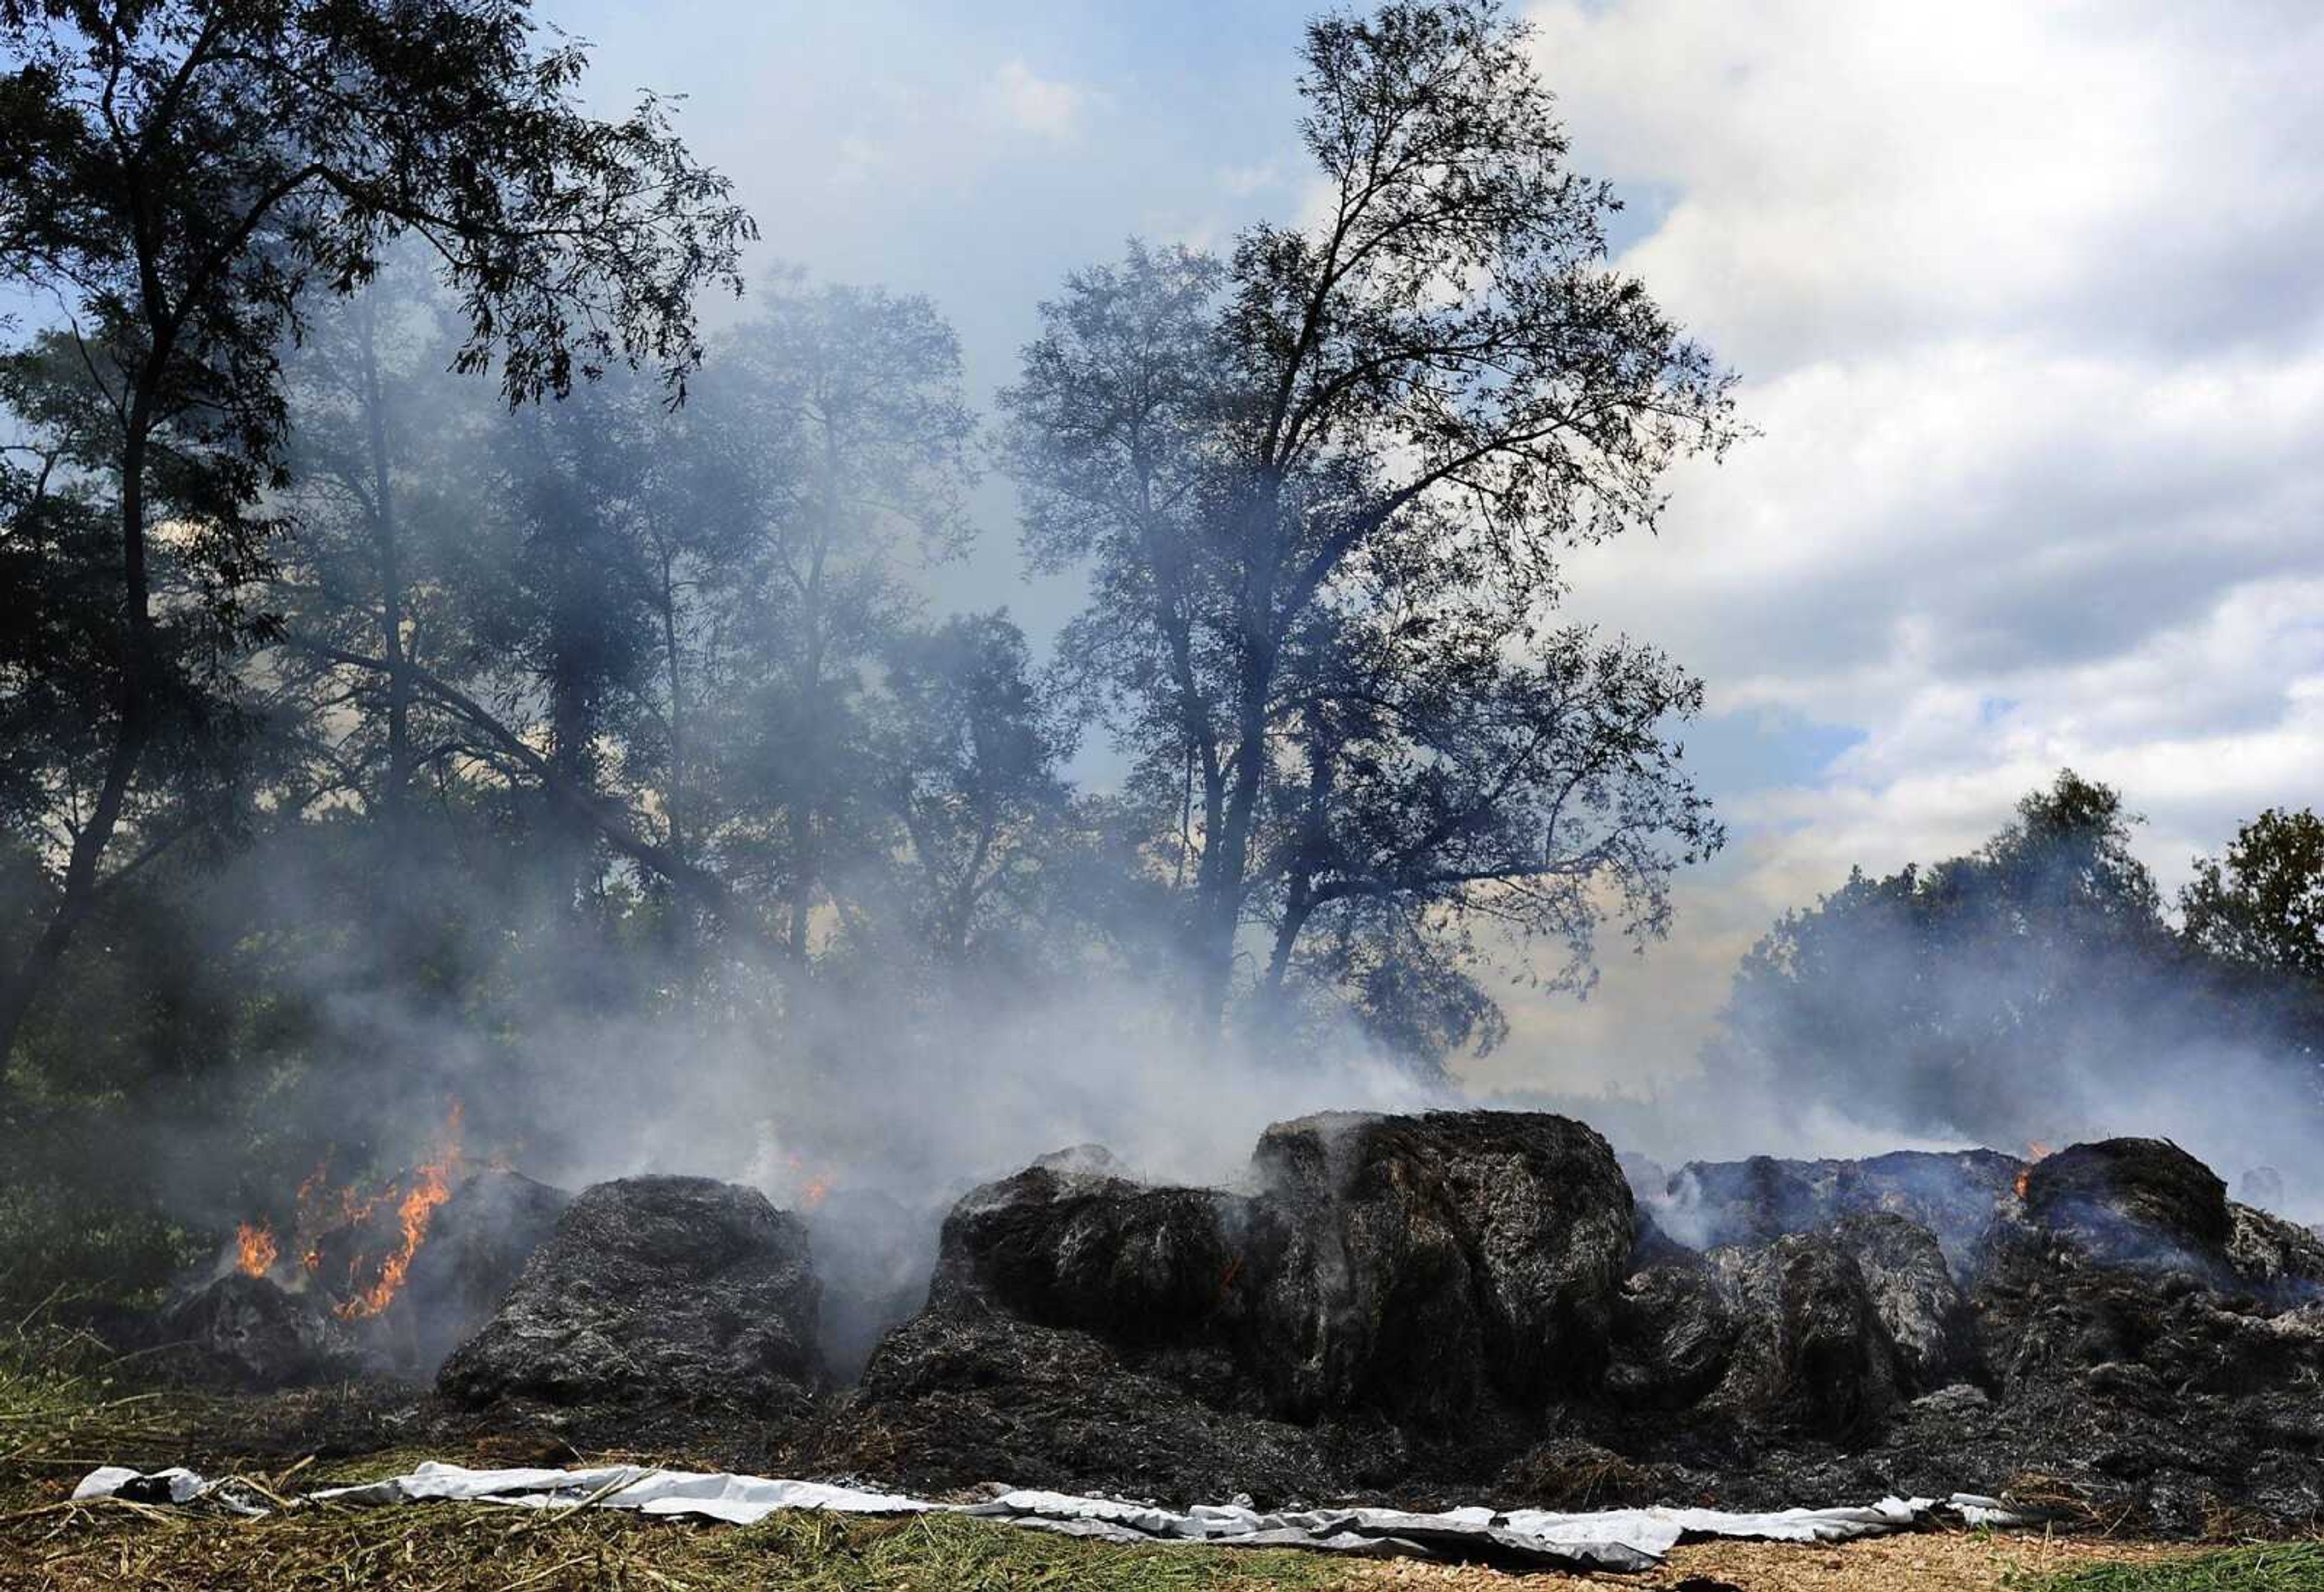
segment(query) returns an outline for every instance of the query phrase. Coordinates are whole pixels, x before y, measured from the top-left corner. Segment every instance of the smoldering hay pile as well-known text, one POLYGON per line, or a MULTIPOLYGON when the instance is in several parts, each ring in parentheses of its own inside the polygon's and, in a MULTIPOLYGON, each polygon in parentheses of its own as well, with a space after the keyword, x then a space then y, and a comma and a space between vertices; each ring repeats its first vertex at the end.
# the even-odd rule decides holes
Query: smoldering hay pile
POLYGON ((1269 1127, 1235 1189, 1142 1183, 1093 1146, 1054 1156, 962 1198, 945 1222, 926 1305, 884 1334, 853 1386, 838 1386, 816 1343, 831 1307, 806 1229, 753 1191, 696 1179, 630 1179, 577 1196, 438 1378, 440 1415, 503 1424, 695 1421, 709 1430, 751 1430, 788 1474, 862 1479, 936 1498, 990 1485, 1211 1506, 1239 1494, 1255 1518, 1363 1497, 1429 1512, 1471 1504, 1490 1529, 1523 1512, 1672 1505, 1746 1512, 1890 1499, 1909 1524, 1932 1500, 1997 1494, 2019 1513, 2097 1512, 2171 1532, 2236 1518, 2282 1529, 2324 1519, 2324 1240, 2228 1196, 2213 1172, 2167 1142, 2112 1139, 2027 1162, 1991 1152, 1692 1165, 1666 1177, 1624 1167, 1595 1131, 1554 1115, 1444 1111, 1419 1115, 1323 1115, 1269 1127))

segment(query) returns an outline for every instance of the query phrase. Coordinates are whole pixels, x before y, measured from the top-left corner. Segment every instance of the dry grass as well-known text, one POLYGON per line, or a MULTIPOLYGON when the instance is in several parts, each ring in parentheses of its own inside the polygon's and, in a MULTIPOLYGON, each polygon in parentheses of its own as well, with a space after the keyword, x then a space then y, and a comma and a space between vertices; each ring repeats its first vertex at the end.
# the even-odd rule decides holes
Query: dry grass
POLYGON ((733 1592, 746 1587, 847 1592, 859 1588, 1092 1587, 1111 1592, 1237 1592, 1343 1586, 1343 1566, 1310 1555, 1185 1548, 1122 1549, 952 1515, 881 1521, 795 1512, 743 1529, 597 1510, 539 1513, 452 1504, 365 1510, 315 1508, 255 1521, 224 1521, 127 1504, 70 1506, 0 1523, 0 1587, 35 1586, 68 1592, 132 1586, 165 1592, 242 1588, 498 1589, 733 1592))
POLYGON ((19 1510, 42 1499, 43 1480, 60 1476, 77 1476, 97 1465, 123 1462, 105 1456, 165 1450, 180 1442, 199 1419, 198 1401, 179 1393, 129 1386, 119 1365, 93 1339, 51 1326, 40 1312, 0 1325, 0 1513, 19 1510))
MULTIPOLYGON (((1687 1544, 1675 1550, 1664 1566, 1640 1578, 1601 1576, 1572 1578, 1652 1592, 1706 1591, 1730 1587, 1748 1592, 2324 1592, 2324 1547, 2315 1543, 2255 1544, 2224 1550, 2100 1538, 1956 1532, 1916 1533, 1824 1547, 1742 1541, 1687 1544)), ((1526 1578, 1475 1568, 1399 1562, 1366 1567, 1370 1585, 1459 1592, 1513 1592, 1526 1578)))

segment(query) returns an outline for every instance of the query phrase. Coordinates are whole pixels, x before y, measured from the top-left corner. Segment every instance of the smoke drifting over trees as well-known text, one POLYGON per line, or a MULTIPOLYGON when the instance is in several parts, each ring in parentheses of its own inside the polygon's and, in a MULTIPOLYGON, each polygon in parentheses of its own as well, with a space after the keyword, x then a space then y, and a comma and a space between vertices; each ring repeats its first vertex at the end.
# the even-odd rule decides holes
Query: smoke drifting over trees
MULTIPOLYGON (((1514 23, 1482 4, 1396 5, 1312 25, 1300 84, 1319 219, 1251 227, 1217 255, 1144 241, 1058 283, 1024 283, 1041 323, 993 415, 975 412, 943 304, 772 273, 716 336, 697 329, 696 299, 734 286, 752 224, 653 100, 613 124, 576 108, 584 60, 514 5, 148 5, 119 15, 0 1, 0 270, 60 308, 0 364, 8 432, 0 464, 0 1125, 13 1146, 0 1221, 88 1199, 93 1163, 120 1222, 88 1237, 151 1251, 283 1198, 322 1152, 390 1167, 460 1097, 473 1139, 567 1178, 650 1168, 751 1175, 781 1199, 833 1173, 918 1196, 1079 1135, 1192 1176, 1273 1115, 1425 1097, 1458 1056, 1503 1039, 1497 979, 1583 991, 1609 937, 1648 944, 1669 924, 1671 879, 1725 838, 1679 746, 1704 685, 1646 641, 1568 624, 1562 560, 1576 546, 1656 526, 1667 468, 1737 439, 1728 373, 1606 258, 1610 192, 1579 172, 1514 23), (1001 613, 953 613, 932 593, 976 537, 973 486, 993 468, 1017 484, 1027 566, 1086 579, 1086 603, 1052 650, 1001 613), (1127 772, 1077 784, 1077 750, 1127 772)), ((1913 1134, 2012 1134, 2046 1106, 2036 1057, 2158 1030, 2156 966, 2172 968, 2172 1028, 2282 1055, 2316 976, 2313 820, 2267 816, 2188 897, 2181 937, 2127 851, 2113 793, 2065 781, 1978 857, 1847 887, 1782 924, 1743 968, 1716 1070, 1887 1106, 1858 1120, 1913 1134)))
POLYGON ((2307 1208, 2324 1199, 2310 1148, 2324 1115, 2315 924, 2307 908, 2317 884, 2314 815, 2268 812, 2246 827, 2223 859, 2203 859, 2180 902, 2181 927, 2169 925, 2154 878, 2129 848, 2135 819, 2116 791, 2066 771, 2020 802, 2015 819, 1974 854, 1874 878, 1858 872, 1812 908, 1788 912, 1744 959, 1707 1063, 1714 1078, 1761 1087, 1781 1099, 1832 1102, 1837 1114, 1878 1134, 2017 1146, 2085 1137, 2095 1125, 2174 1136, 2237 1175, 2268 1168, 2264 1182, 2307 1208))

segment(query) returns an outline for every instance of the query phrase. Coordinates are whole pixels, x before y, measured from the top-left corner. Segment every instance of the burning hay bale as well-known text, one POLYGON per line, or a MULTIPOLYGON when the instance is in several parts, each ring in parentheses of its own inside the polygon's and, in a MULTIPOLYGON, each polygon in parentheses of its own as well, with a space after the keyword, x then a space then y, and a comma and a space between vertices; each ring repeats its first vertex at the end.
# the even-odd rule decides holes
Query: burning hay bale
POLYGON ((2189 1268, 2206 1277, 2218 1274, 2234 1226, 2225 1182, 2198 1160, 2166 1140, 2121 1138, 2070 1146, 2034 1162, 2024 1176, 2023 1197, 2025 1218, 2101 1263, 2145 1269, 2189 1268))
POLYGON ((1925 1227, 1900 1216, 1869 1213, 1843 1218, 1831 1228, 1834 1240, 1851 1255, 1864 1276, 1876 1314, 1895 1347, 1906 1392, 1915 1395, 1973 1379, 1979 1372, 1975 1311, 1949 1267, 1937 1237, 1925 1227))
POLYGON ((1586 1125, 1552 1115, 1474 1112, 1388 1117, 1332 1113, 1269 1127, 1253 1157, 1264 1208, 1289 1233, 1288 1245, 1260 1294, 1259 1338, 1274 1405, 1293 1416, 1370 1410, 1427 1428, 1452 1429, 1496 1402, 1520 1408, 1594 1384, 1606 1364, 1612 1321, 1635 1236, 1631 1192, 1607 1142, 1586 1125))
POLYGON ((1201 1189, 1148 1188, 1103 1171, 1082 1171, 1050 1163, 1035 1166, 964 1197, 945 1223, 929 1297, 934 1309, 961 1309, 989 1301, 1010 1314, 1040 1324, 1084 1329, 1126 1344, 1167 1341, 1200 1330, 1240 1300, 1240 1245, 1230 1231, 1250 1226, 1250 1201, 1201 1189))
POLYGON ((753 1189, 697 1177, 647 1176, 594 1185, 574 1199, 491 1320, 444 1364, 437 1384, 447 1398, 474 1407, 517 1397, 561 1405, 670 1404, 788 1412, 803 1405, 816 1382, 816 1331, 819 1298, 805 1226, 753 1189))
POLYGON ((1985 1153, 1689 1168, 1697 1199, 1642 1209, 1604 1139, 1556 1116, 1484 1113, 1315 1116, 1270 1127, 1237 1189, 1152 1186, 1087 1147, 971 1191, 943 1223, 923 1307, 881 1337, 851 1393, 819 1400, 830 1275, 841 1279, 859 1337, 898 1312, 923 1263, 907 1208, 836 1196, 807 1226, 748 1189, 697 1179, 647 1178, 595 1186, 574 1200, 506 1172, 461 1180, 439 1200, 388 1310, 349 1319, 320 1282, 278 1289, 315 1271, 244 1236, 219 1285, 181 1303, 177 1328, 212 1381, 255 1387, 326 1374, 351 1341, 374 1355, 394 1323, 448 1322, 482 1305, 531 1248, 497 1313, 444 1365, 439 1390, 490 1419, 700 1439, 744 1428, 794 1462, 942 1490, 993 1480, 1186 1499, 1242 1490, 1270 1503, 1364 1492, 1641 1504, 1681 1497, 1751 1510, 1862 1493, 1931 1495, 2022 1486, 2168 1530, 2193 1530, 2227 1509, 2295 1523, 2324 1512, 2324 1247, 2293 1225, 2230 1200, 2208 1168, 2159 1140, 2103 1141, 2031 1162, 1985 1153), (1746 1238, 1700 1251, 1669 1230, 1706 1220, 1746 1238))
POLYGON ((548 1239, 573 1197, 567 1192, 508 1170, 486 1169, 460 1181, 437 1213, 432 1230, 411 1261, 399 1310, 409 1321, 414 1369, 431 1375, 459 1345, 475 1334, 493 1315, 514 1285, 531 1254, 548 1239))
POLYGON ((2239 1278, 2275 1302, 2295 1306, 2324 1298, 2324 1235, 2245 1204, 2236 1204, 2231 1209, 2232 1227, 2226 1247, 2227 1258, 2239 1278))
POLYGON ((256 1392, 279 1390, 346 1372, 357 1365, 353 1337, 305 1294, 286 1290, 267 1277, 235 1269, 180 1297, 163 1310, 152 1326, 155 1356, 164 1371, 191 1384, 256 1392))
MULTIPOLYGON (((331 1374, 377 1374, 398 1379, 432 1376, 447 1355, 488 1319, 571 1198, 564 1191, 497 1167, 469 1173, 454 1181, 444 1174, 447 1162, 424 1166, 367 1194, 351 1187, 318 1195, 318 1180, 309 1180, 290 1251, 265 1223, 244 1221, 222 1265, 237 1289, 208 1285, 174 1305, 154 1329, 167 1338, 212 1311, 220 1322, 192 1336, 204 1343, 230 1328, 280 1339, 281 1328, 250 1326, 254 1315, 304 1323, 303 1335, 325 1346, 331 1374)), ((253 1356, 230 1378, 241 1386, 275 1388, 308 1379, 318 1368, 296 1356, 267 1353, 253 1356)), ((201 1380, 198 1363, 216 1355, 179 1356, 201 1380)))
POLYGON ((971 1309, 926 1310, 886 1336, 854 1393, 808 1437, 807 1453, 818 1467, 888 1476, 915 1487, 945 1491, 1001 1477, 1041 1483, 1079 1477, 1096 1489, 1121 1495, 1194 1499, 1242 1492, 1268 1506, 1340 1491, 1351 1467, 1330 1451, 1330 1435, 1236 1408, 1231 1395, 1208 1402, 1185 1385, 1204 1380, 1189 1357, 1130 1356, 1091 1333, 1041 1326, 999 1312, 971 1309))
POLYGON ((1689 1252, 1682 1252, 1637 1271, 1623 1283, 1613 1322, 1611 1360, 1603 1384, 1608 1396, 1621 1409, 1675 1411, 1698 1402, 1718 1384, 1728 1365, 1740 1326, 1712 1266, 1689 1252))
POLYGON ((1311 1118, 1269 1129, 1242 1191, 1147 1187, 1089 1155, 1038 1166, 968 1195, 946 1222, 928 1309, 889 1336, 823 1436, 829 1462, 898 1467, 918 1486, 964 1486, 1004 1469, 1013 1479, 1186 1495, 1223 1484, 1279 1497, 1357 1488, 1496 1486, 1520 1502, 1548 1470, 1573 1475, 1599 1503, 1698 1495, 1748 1508, 1870 1487, 1934 1495, 2043 1476, 2043 1487, 2183 1530, 2229 1506, 2294 1522, 2324 1509, 2324 1303, 2302 1303, 2324 1260, 2292 1226, 2231 1203, 2200 1164, 2152 1141, 2074 1147, 2036 1164, 1987 1152, 1688 1168, 1694 1200, 1635 1213, 1620 1166, 1591 1130, 1556 1117, 1471 1113, 1311 1118), (1743 1236, 1704 1254, 1664 1228, 1689 1224, 1743 1236))

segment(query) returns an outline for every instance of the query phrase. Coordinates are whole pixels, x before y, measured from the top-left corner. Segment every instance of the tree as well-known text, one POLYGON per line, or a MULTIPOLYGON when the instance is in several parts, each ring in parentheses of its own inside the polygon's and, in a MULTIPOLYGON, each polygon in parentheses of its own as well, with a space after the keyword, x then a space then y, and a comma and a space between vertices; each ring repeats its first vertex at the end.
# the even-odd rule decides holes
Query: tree
POLYGON ((2218 1027, 2247 1032, 2261 1047, 2301 1059, 2309 1068, 2310 1090, 2324 1100, 2324 821, 2306 808, 2296 811, 2270 808, 2241 827, 2222 857, 2197 858, 2194 877, 2179 893, 2182 940, 2205 968, 2218 1027))
POLYGON ((458 748, 416 686, 419 673, 445 668, 466 648, 468 616, 452 575, 456 546, 473 542, 484 516, 472 440, 488 403, 458 402, 457 379, 444 375, 456 335, 420 261, 405 251, 361 290, 308 319, 300 346, 286 358, 286 396, 295 419, 283 459, 290 483, 280 496, 296 532, 276 541, 266 600, 290 636, 380 657, 380 671, 346 670, 294 644, 276 649, 270 669, 296 697, 317 783, 377 820, 380 902, 408 904, 414 867, 412 811, 422 773, 458 748))
POLYGON ((2185 939, 2209 955, 2241 967, 2324 983, 2324 820, 2307 809, 2292 811, 2269 808, 2241 827, 2222 857, 2198 858, 2193 879, 2179 896, 2185 939))
POLYGON ((907 836, 924 939, 941 963, 956 967, 968 959, 994 909, 1038 869, 1038 845, 1062 815, 1068 793, 1056 768, 1070 745, 1065 730, 1044 708, 1031 677, 1028 650, 1021 632, 1000 614, 964 616, 898 636, 886 650, 877 734, 880 789, 907 836))
MULTIPOLYGON (((9 593, 9 619, 0 643, 0 826, 28 865, 8 913, 7 952, 38 944, 60 909, 51 858, 75 854, 105 811, 102 798, 115 750, 107 710, 118 700, 133 661, 118 597, 118 504, 102 470, 114 442, 112 417, 71 338, 51 334, 0 360, 0 399, 18 435, 0 458, 0 582, 9 593)), ((248 794, 238 761, 256 742, 264 703, 230 668, 254 625, 242 602, 248 568, 236 538, 215 532, 211 474, 165 443, 156 448, 149 495, 174 531, 152 551, 145 577, 157 610, 144 634, 148 736, 143 778, 123 794, 121 811, 134 820, 140 844, 89 890, 84 910, 189 840, 226 836, 245 817, 248 794)))
POLYGON ((0 46, 14 65, 0 87, 0 274, 59 299, 111 415, 124 663, 109 716, 110 749, 93 806, 64 861, 55 912, 0 987, 0 1054, 91 908, 106 857, 154 737, 161 681, 149 503, 158 440, 204 476, 211 512, 201 523, 235 570, 254 570, 265 526, 251 508, 279 476, 286 416, 278 353, 311 287, 346 293, 372 276, 387 245, 408 233, 434 249, 462 304, 461 368, 498 367, 512 401, 558 393, 619 358, 658 362, 676 390, 698 358, 691 300, 706 282, 736 285, 736 252, 752 229, 721 178, 692 162, 653 98, 618 124, 585 117, 572 102, 585 57, 576 45, 540 50, 522 0, 411 0, 288 7, 261 0, 179 0, 113 9, 58 0, 0 0, 0 46))
POLYGON ((918 597, 901 577, 908 554, 939 562, 962 553, 972 532, 964 511, 974 421, 963 396, 958 340, 928 300, 836 286, 780 294, 726 344, 703 387, 704 479, 720 497, 706 510, 739 521, 724 535, 733 560, 722 596, 729 666, 719 738, 724 746, 728 861, 780 881, 788 955, 798 964, 808 960, 812 916, 837 877, 879 850, 886 808, 867 802, 870 782, 862 699, 868 671, 917 609, 918 597))
MULTIPOLYGON (((1279 754, 1334 689, 1334 660, 1407 625, 1418 654, 1532 645, 1537 617, 1561 597, 1560 555, 1573 545, 1657 523, 1665 469, 1683 453, 1720 450, 1735 433, 1726 375, 1605 257, 1609 192, 1566 169, 1567 141, 1526 56, 1524 30, 1489 4, 1452 0, 1319 19, 1305 38, 1302 135, 1324 180, 1319 225, 1250 228, 1226 259, 1133 245, 1124 263, 1070 277, 1008 393, 1009 457, 1027 495, 1026 547, 1038 567, 1093 566, 1093 604, 1068 637, 1069 657, 1114 710, 1148 781, 1185 781, 1183 842, 1193 861, 1184 939, 1198 1014, 1214 1020, 1228 995, 1240 930, 1287 887, 1268 848, 1279 754)), ((1494 883, 1569 866, 1573 856, 1548 843, 1494 883)), ((1379 731, 1418 764, 1434 755, 1421 734, 1387 715, 1379 731)), ((1391 847, 1425 853, 1430 818, 1391 847)), ((1620 779, 1660 777, 1645 764, 1599 787, 1610 800, 1620 779)), ((1673 845, 1693 853, 1711 833, 1681 831, 1673 845)), ((1434 903, 1456 916, 1483 896, 1434 903)))
POLYGON ((1611 905, 1634 938, 1662 934, 1671 916, 1666 883, 1678 865, 1704 857, 1722 838, 1665 733, 1700 709, 1702 685, 1652 650, 1572 627, 1525 642, 1500 634, 1486 615, 1448 625, 1342 625, 1329 664, 1305 662, 1293 671, 1311 690, 1282 724, 1296 761, 1268 804, 1276 813, 1263 870, 1283 882, 1262 991, 1279 1004, 1303 934, 1323 939, 1324 982, 1351 985, 1365 1022, 1415 1063, 1429 1067, 1452 1048, 1489 1045, 1500 1031, 1491 1003, 1465 974, 1485 954, 1471 926, 1489 924, 1521 942, 1548 939, 1560 958, 1532 977, 1551 989, 1585 986, 1591 976, 1596 928, 1611 905))
POLYGON ((1893 1129, 2004 1137, 2015 1126, 2070 1121, 2086 1106, 2075 1091, 2102 1084, 2109 1068, 2134 1069, 2200 1017, 2163 919, 2153 878, 2129 848, 2135 819, 2113 789, 2064 769, 2049 787, 2024 797, 2012 821, 1971 855, 1877 878, 1854 869, 1845 884, 1808 910, 1787 912, 1742 960, 1721 1022, 1716 1064, 1764 1069, 1773 1087, 1801 1097, 1839 1100, 1861 1121, 1893 1129))

